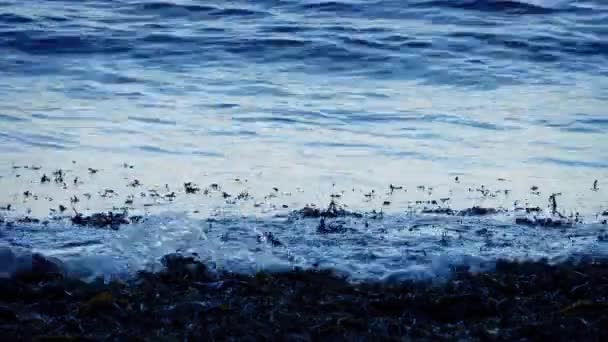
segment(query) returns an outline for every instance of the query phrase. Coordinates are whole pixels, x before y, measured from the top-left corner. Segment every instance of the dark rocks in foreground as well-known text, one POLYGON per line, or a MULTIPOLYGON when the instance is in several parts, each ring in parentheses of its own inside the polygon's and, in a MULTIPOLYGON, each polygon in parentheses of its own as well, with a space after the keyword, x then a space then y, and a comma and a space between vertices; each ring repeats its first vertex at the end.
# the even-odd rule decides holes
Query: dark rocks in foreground
POLYGON ((463 340, 605 340, 608 334, 608 264, 590 262, 552 266, 542 263, 526 263, 498 262, 495 272, 474 274, 464 270, 455 270, 454 277, 442 283, 410 282, 395 284, 352 284, 328 271, 297 271, 273 274, 260 273, 253 277, 212 272, 192 256, 169 255, 163 259, 165 270, 158 273, 141 273, 127 283, 117 281, 106 284, 99 282, 88 283, 56 277, 41 279, 0 279, 0 330, 6 340, 60 339, 79 340, 224 340, 228 339, 269 340, 374 340, 384 339, 463 340))

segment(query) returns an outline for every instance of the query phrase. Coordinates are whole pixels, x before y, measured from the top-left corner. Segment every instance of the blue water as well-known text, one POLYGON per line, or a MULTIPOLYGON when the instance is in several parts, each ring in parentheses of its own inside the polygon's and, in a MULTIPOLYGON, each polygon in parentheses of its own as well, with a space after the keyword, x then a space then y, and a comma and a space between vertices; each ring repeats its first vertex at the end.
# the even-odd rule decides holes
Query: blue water
MULTIPOLYGON (((235 192, 244 187, 261 198, 277 186, 286 196, 264 209, 264 216, 287 202, 290 209, 312 202, 326 204, 331 193, 342 191, 344 203, 367 210, 381 208, 388 184, 400 184, 409 191, 384 210, 400 213, 416 200, 451 196, 453 207, 510 206, 516 201, 547 207, 547 195, 560 191, 560 206, 593 217, 608 207, 608 6, 601 0, 502 0, 252 1, 131 1, 127 0, 67 1, 0 0, 0 127, 1 204, 45 215, 58 201, 44 205, 21 201, 21 194, 53 169, 63 168, 87 181, 79 188, 34 189, 67 201, 70 196, 109 188, 134 177, 120 166, 126 161, 136 166, 137 176, 145 185, 177 185, 193 180, 202 184, 233 182, 237 178, 249 181, 233 186, 235 192), (488 198, 468 192, 481 184, 498 190, 509 189, 513 195, 488 198), (44 170, 17 178, 12 165, 42 165, 44 170), (88 167, 102 168, 104 179, 86 173, 88 167), (372 189, 383 189, 371 202, 362 195, 372 189), (435 194, 417 191, 419 184, 435 188, 435 194), (530 194, 530 187, 539 186, 541 194, 530 194), (599 191, 591 191, 594 180, 598 180, 599 191)), ((177 200, 157 211, 193 211, 202 203, 177 200)), ((119 205, 106 199, 81 205, 80 210, 106 210, 119 205)), ((45 235, 35 241, 49 253, 57 250, 56 244, 44 245, 45 235)), ((295 239, 294 250, 309 243, 295 239)), ((460 248, 468 254, 479 246, 460 248)), ((354 253, 331 260, 349 259, 354 253)), ((120 192, 120 205, 127 194, 120 192)))

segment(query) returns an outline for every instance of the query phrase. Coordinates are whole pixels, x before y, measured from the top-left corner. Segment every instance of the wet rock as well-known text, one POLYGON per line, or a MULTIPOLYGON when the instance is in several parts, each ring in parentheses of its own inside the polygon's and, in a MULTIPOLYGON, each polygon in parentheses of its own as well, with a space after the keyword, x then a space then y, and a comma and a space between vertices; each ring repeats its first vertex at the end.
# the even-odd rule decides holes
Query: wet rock
POLYGON ((259 273, 254 276, 223 273, 206 278, 207 272, 195 255, 174 254, 163 258, 166 268, 158 273, 141 272, 131 281, 118 285, 111 283, 54 281, 50 284, 26 283, 13 280, 5 287, 0 280, 0 328, 3 340, 33 340, 36 335, 52 333, 60 340, 65 337, 85 335, 96 340, 189 340, 271 340, 279 337, 306 340, 329 338, 340 340, 537 340, 600 340, 608 333, 607 288, 608 265, 597 261, 572 264, 548 265, 544 263, 515 263, 503 260, 497 263, 495 272, 469 273, 465 270, 452 274, 449 279, 439 282, 350 283, 340 276, 328 271, 296 271, 276 273, 259 273), (7 322, 2 319, 2 308, 8 309, 7 322), (3 295, 4 289, 9 289, 13 296, 3 295))
POLYGON ((17 315, 13 310, 6 306, 2 305, 0 305, 0 324, 3 323, 12 323, 18 321, 17 315))
POLYGON ((324 216, 320 221, 319 225, 317 227, 317 232, 321 234, 341 234, 345 233, 349 230, 345 227, 343 222, 332 222, 326 223, 324 216))
POLYGON ((120 225, 125 224, 130 224, 131 222, 128 217, 126 213, 115 214, 111 212, 106 213, 96 213, 89 216, 85 216, 81 214, 78 214, 70 219, 74 225, 87 226, 98 228, 107 228, 118 229, 120 225))
POLYGON ((304 218, 330 218, 345 217, 349 216, 358 218, 362 218, 364 215, 360 213, 348 211, 338 206, 335 201, 332 200, 329 205, 326 209, 319 209, 311 206, 307 206, 300 210, 295 213, 304 218))
POLYGON ((16 222, 21 223, 27 224, 36 223, 40 223, 40 220, 36 218, 28 217, 30 216, 27 216, 20 218, 16 220, 16 222))
POLYGON ((94 339, 91 339, 80 336, 62 335, 38 335, 33 338, 33 342, 65 342, 88 341, 94 341, 94 339))
POLYGON ((26 282, 37 282, 57 279, 61 279, 65 276, 63 263, 59 259, 47 257, 36 253, 31 255, 26 255, 18 258, 16 268, 13 277, 15 279, 26 282))
POLYGON ((449 208, 445 207, 441 207, 439 208, 424 208, 421 212, 425 214, 431 214, 450 215, 455 215, 456 212, 453 210, 449 208))
POLYGON ((83 313, 97 313, 110 310, 114 308, 114 297, 112 293, 108 291, 103 292, 99 293, 94 296, 81 306, 80 311, 83 313))
POLYGON ((258 241, 261 242, 267 242, 276 247, 281 246, 284 244, 271 232, 265 232, 260 236, 258 236, 258 241))
POLYGON ((550 227, 564 227, 571 226, 571 223, 569 222, 558 219, 546 218, 535 218, 519 217, 515 219, 515 223, 521 225, 531 226, 550 227))
POLYGON ((491 307, 487 305, 487 301, 477 294, 462 294, 460 295, 450 295, 439 297, 430 304, 427 309, 428 314, 435 320, 447 322, 454 322, 481 318, 493 314, 491 307))
POLYGON ((552 267, 543 262, 514 262, 506 260, 500 259, 496 261, 495 269, 497 273, 510 274, 521 274, 523 275, 540 274, 552 271, 553 269, 552 267))
POLYGON ((208 271, 207 267, 194 256, 187 256, 177 253, 164 256, 161 260, 161 263, 165 266, 165 270, 164 274, 174 279, 195 279, 199 280, 204 279, 208 280, 213 278, 208 271))
POLYGON ((24 297, 30 297, 32 292, 28 287, 24 287, 13 278, 7 278, 13 273, 14 269, 10 273, 6 273, 0 276, 0 300, 6 303, 9 303, 24 297))
POLYGON ((498 213, 498 210, 494 208, 486 208, 475 206, 474 207, 465 209, 459 212, 458 215, 461 216, 480 216, 493 215, 498 213))

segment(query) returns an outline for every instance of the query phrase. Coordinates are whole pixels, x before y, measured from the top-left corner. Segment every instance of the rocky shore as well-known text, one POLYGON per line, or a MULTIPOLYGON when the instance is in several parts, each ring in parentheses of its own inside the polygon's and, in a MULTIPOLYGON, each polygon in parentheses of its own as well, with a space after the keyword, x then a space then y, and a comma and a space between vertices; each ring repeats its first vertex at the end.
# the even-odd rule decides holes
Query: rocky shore
POLYGON ((403 339, 446 340, 605 340, 608 336, 608 263, 591 261, 554 265, 538 262, 519 263, 498 261, 494 272, 472 273, 465 269, 455 269, 451 278, 440 281, 408 282, 396 284, 366 283, 354 284, 328 271, 298 271, 250 276, 211 272, 194 257, 174 254, 163 257, 164 270, 155 273, 141 272, 128 282, 114 281, 107 284, 101 280, 89 283, 65 277, 58 261, 38 255, 32 256, 32 267, 0 279, 0 328, 2 339, 15 341, 138 340, 286 340, 298 341, 319 340, 398 340, 403 339))

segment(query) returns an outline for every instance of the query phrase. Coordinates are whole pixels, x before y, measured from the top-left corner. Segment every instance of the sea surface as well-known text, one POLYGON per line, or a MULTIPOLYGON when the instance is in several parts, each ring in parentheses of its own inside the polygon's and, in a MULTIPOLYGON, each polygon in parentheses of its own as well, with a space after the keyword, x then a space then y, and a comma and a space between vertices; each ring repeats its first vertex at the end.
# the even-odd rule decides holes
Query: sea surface
POLYGON ((166 252, 195 252, 218 268, 242 271, 319 267, 333 268, 359 279, 395 279, 445 274, 451 265, 463 263, 481 268, 499 258, 560 260, 574 256, 603 257, 608 251, 603 213, 608 209, 608 3, 598 0, 374 0, 356 1, 262 0, 256 1, 0 0, 0 208, 1 219, 66 217, 46 223, 18 222, 0 227, 0 245, 52 255, 99 275, 125 274, 152 264, 166 252), (68 215, 123 209, 146 216, 142 222, 116 230, 72 227, 68 215), (304 218, 292 212, 311 204, 323 209, 332 201, 365 216, 331 219, 332 233, 320 229, 320 218, 304 218), (566 228, 528 226, 514 223, 519 214, 577 220, 566 228), (481 217, 422 213, 430 208, 466 209, 471 207, 498 208, 498 213, 481 217), (202 192, 187 195, 183 183, 192 181, 202 192), (52 172, 61 169, 65 179, 56 183, 52 172), (44 175, 52 181, 41 184, 44 175))

